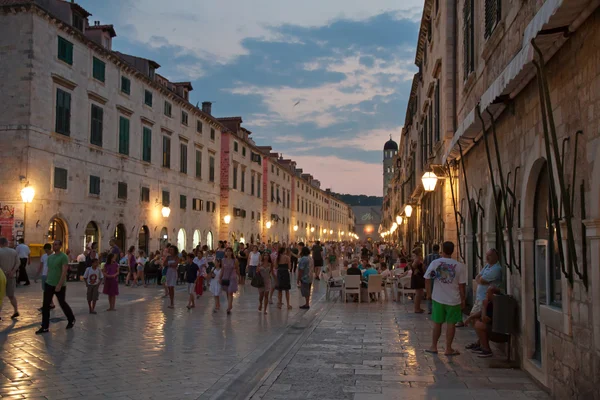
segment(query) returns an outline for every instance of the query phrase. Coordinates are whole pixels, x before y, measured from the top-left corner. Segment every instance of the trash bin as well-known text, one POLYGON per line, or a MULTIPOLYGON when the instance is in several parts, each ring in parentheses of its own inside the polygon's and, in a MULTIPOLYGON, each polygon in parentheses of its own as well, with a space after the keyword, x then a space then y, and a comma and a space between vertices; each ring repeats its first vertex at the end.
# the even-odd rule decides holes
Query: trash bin
POLYGON ((509 335, 516 334, 517 332, 517 301, 513 296, 496 294, 493 298, 493 312, 492 331, 497 333, 509 335))

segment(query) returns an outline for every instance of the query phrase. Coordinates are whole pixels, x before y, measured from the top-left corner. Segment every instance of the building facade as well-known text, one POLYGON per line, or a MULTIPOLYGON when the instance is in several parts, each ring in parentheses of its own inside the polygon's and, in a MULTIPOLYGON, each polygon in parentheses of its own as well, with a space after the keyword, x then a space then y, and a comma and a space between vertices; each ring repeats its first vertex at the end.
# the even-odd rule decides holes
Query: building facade
MULTIPOLYGON (((470 277, 474 277, 485 263, 485 252, 493 247, 499 251, 504 269, 503 289, 517 300, 519 326, 509 351, 525 370, 556 398, 593 399, 600 398, 600 217, 600 113, 600 50, 597 39, 600 35, 600 9, 597 1, 554 0, 517 2, 505 0, 426 1, 417 53, 418 72, 413 83, 400 150, 403 171, 395 184, 417 181, 431 170, 439 178, 434 190, 442 190, 442 201, 428 207, 444 217, 440 240, 454 239, 459 244, 456 256, 467 264, 470 277), (433 88, 433 115, 430 119, 428 88, 433 88), (439 118, 437 108, 438 69, 440 74, 439 118), (435 141, 438 119, 440 123, 440 145, 435 141), (429 135, 432 120, 433 124, 433 143, 429 135), (446 41, 440 49, 435 44, 446 41)), ((413 203, 415 199, 400 193, 400 208, 413 203)), ((431 227, 424 215, 411 230, 431 227)))
MULTIPOLYGON (((213 118, 210 102, 199 108, 189 102, 192 85, 188 82, 171 82, 157 73, 160 66, 154 61, 114 51, 111 43, 116 34, 113 26, 87 21, 90 14, 76 3, 59 0, 35 1, 16 1, 0 2, 0 20, 4 34, 0 40, 0 102, 3 106, 0 123, 3 144, 0 148, 4 173, 0 179, 0 234, 12 240, 22 237, 29 243, 40 245, 54 239, 62 239, 66 247, 78 252, 91 242, 98 242, 101 250, 107 248, 109 239, 115 237, 121 249, 133 246, 149 251, 161 249, 168 241, 188 250, 198 244, 213 245, 216 240, 262 241, 264 219, 263 200, 264 168, 271 165, 268 154, 263 154, 250 138, 250 132, 241 127, 241 118, 213 118), (27 187, 36 190, 32 203, 23 203, 20 192, 27 187)), ((292 173, 289 169, 280 176, 286 176, 286 211, 272 212, 285 218, 287 228, 292 217, 290 208, 292 173)), ((348 213, 343 225, 351 226, 348 213)))

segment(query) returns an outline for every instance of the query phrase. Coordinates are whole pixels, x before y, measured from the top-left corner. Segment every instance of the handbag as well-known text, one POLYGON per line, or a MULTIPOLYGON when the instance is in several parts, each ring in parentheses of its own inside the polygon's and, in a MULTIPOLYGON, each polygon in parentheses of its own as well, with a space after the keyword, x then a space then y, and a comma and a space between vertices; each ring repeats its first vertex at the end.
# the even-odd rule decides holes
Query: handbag
POLYGON ((230 280, 228 279, 223 279, 221 282, 221 286, 228 287, 230 284, 230 280))
POLYGON ((255 287, 256 288, 263 288, 265 285, 263 278, 261 274, 257 272, 254 276, 251 281, 251 286, 255 287))

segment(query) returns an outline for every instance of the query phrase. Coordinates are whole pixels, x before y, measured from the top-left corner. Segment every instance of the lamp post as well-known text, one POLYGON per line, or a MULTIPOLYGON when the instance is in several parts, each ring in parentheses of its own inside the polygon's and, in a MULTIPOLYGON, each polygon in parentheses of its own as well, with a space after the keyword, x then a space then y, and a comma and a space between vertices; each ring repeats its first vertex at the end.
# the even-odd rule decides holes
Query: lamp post
POLYGON ((408 218, 410 218, 412 214, 413 208, 410 204, 407 204, 405 207, 405 213, 408 218))
POLYGON ((434 191, 436 187, 438 179, 438 178, 434 172, 428 171, 430 172, 425 172, 421 179, 425 191, 430 192, 434 191))

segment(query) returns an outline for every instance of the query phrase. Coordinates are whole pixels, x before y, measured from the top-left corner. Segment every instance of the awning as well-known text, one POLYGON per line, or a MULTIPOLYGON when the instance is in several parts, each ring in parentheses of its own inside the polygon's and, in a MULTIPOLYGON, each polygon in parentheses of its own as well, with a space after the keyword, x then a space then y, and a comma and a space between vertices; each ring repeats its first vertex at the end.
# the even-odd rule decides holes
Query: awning
MULTIPOLYGON (((488 123, 489 119, 484 111, 488 110, 495 116, 499 115, 505 107, 503 103, 497 101, 506 97, 514 98, 535 76, 535 68, 532 63, 534 59, 534 50, 530 40, 535 39, 536 43, 544 55, 546 62, 550 59, 566 41, 565 33, 575 31, 600 4, 600 0, 547 0, 542 6, 528 25, 525 30, 521 49, 483 94, 480 99, 479 103, 484 120, 488 123)), ((474 107, 458 126, 453 138, 443 158, 443 163, 456 158, 460 156, 458 145, 460 143, 463 149, 463 154, 469 151, 475 139, 481 134, 482 128, 474 107)))

